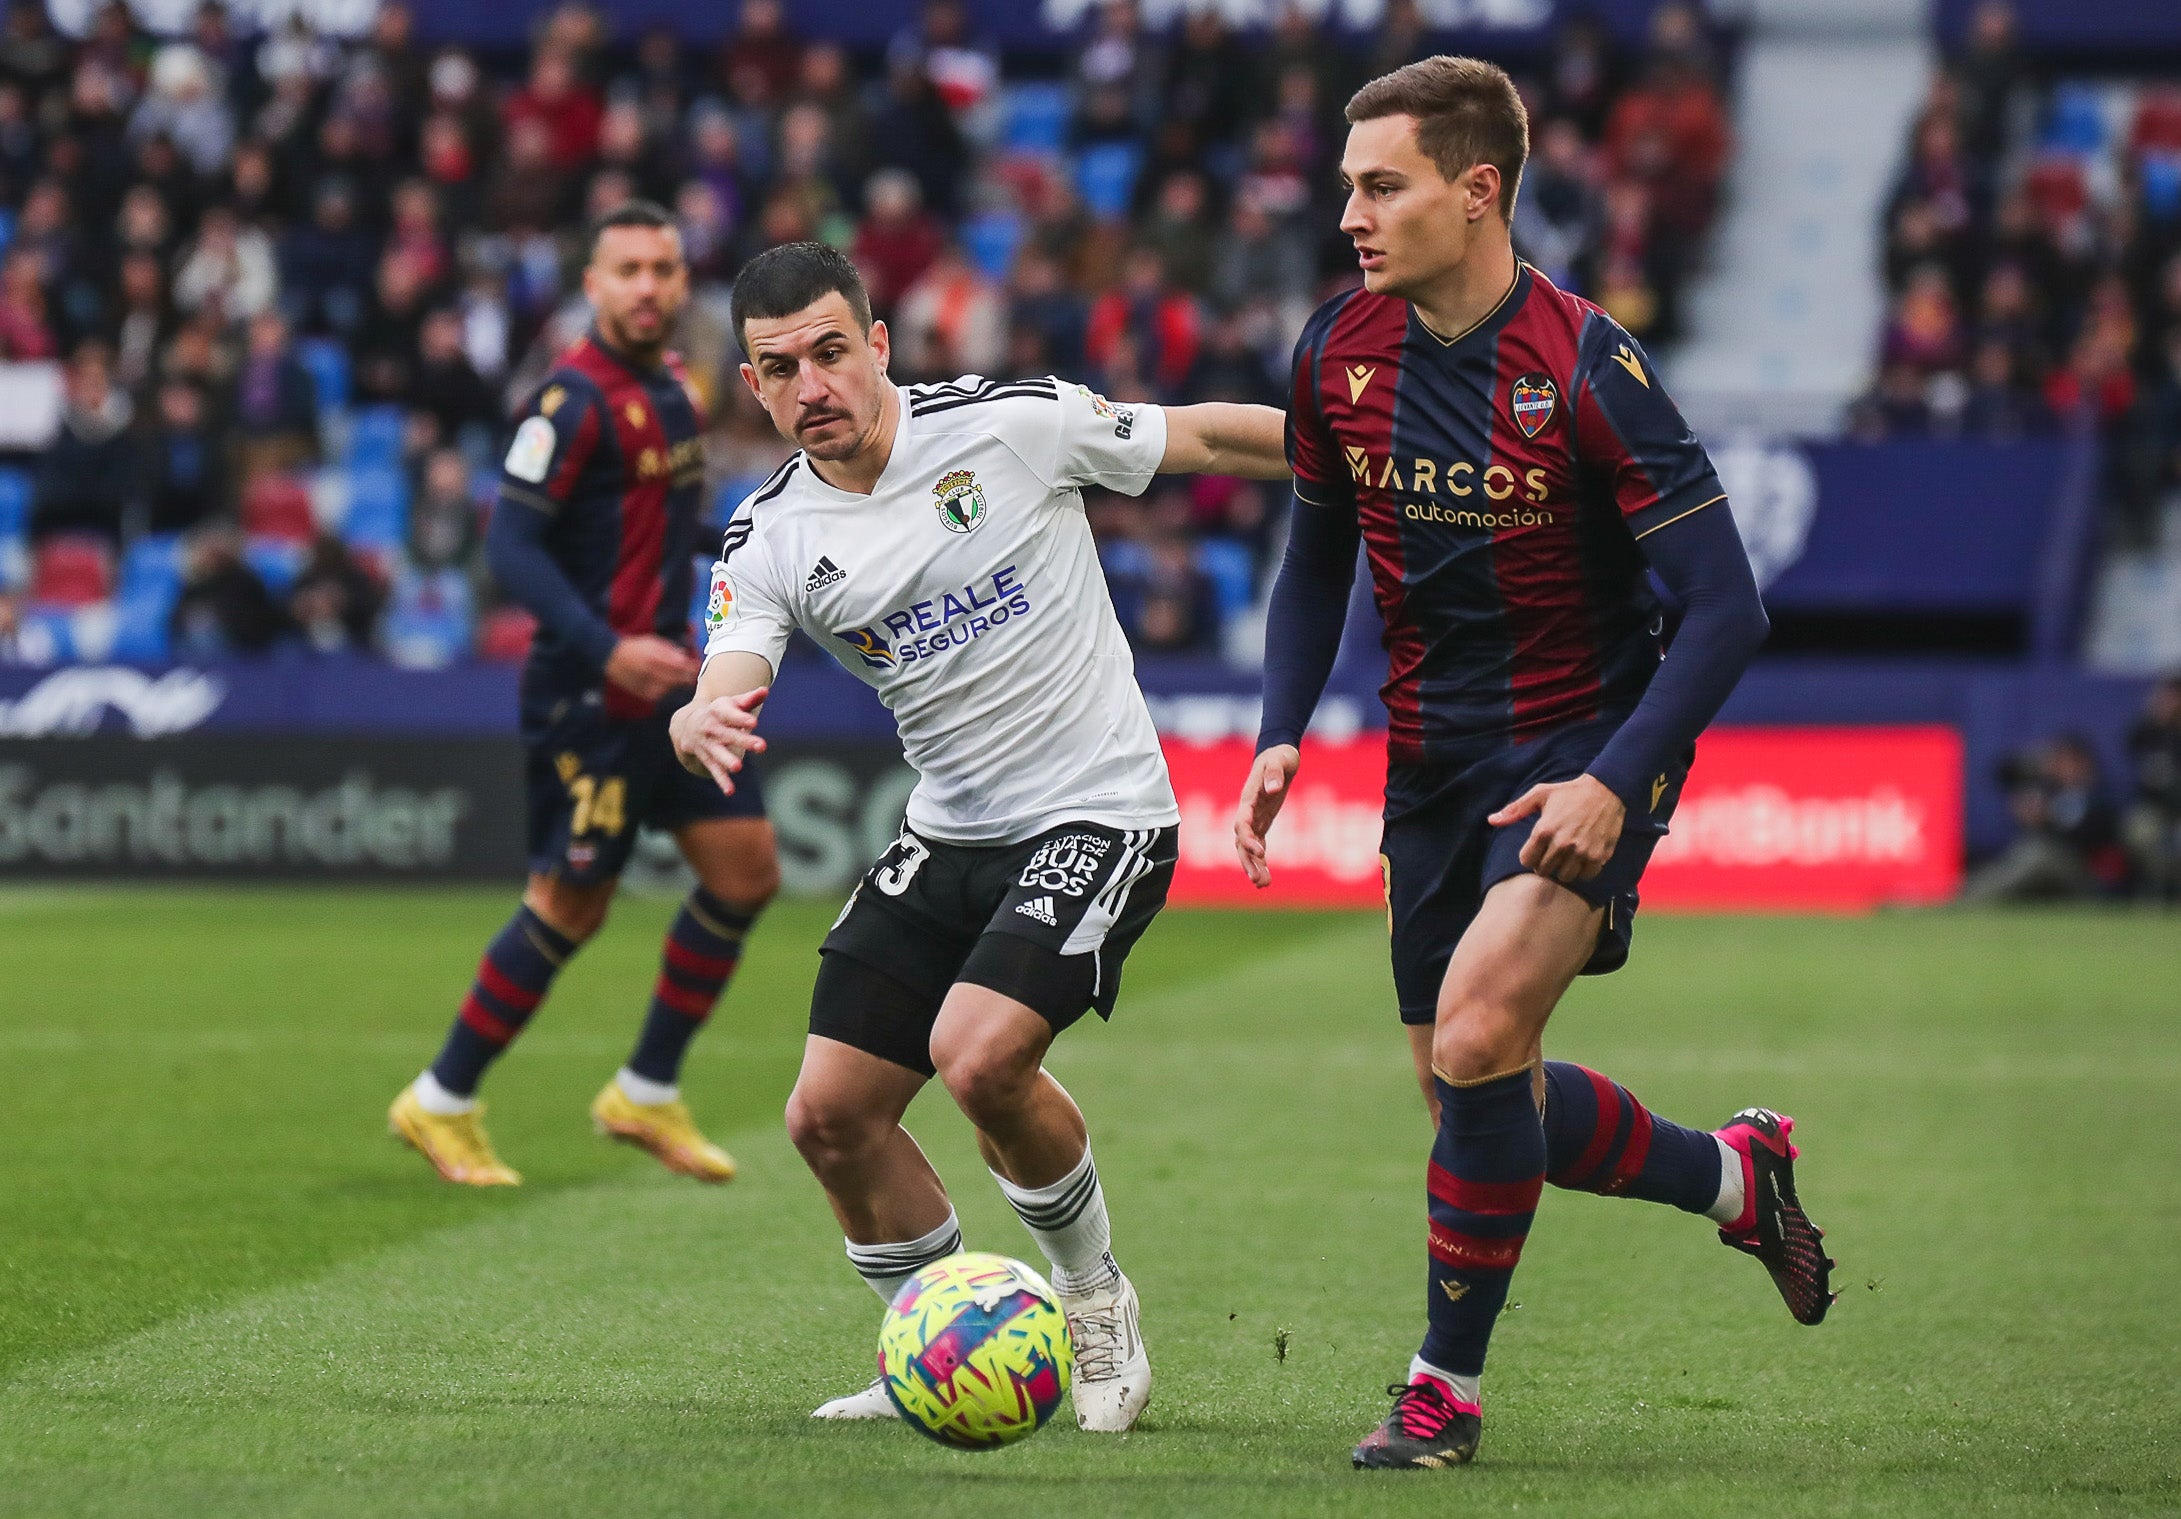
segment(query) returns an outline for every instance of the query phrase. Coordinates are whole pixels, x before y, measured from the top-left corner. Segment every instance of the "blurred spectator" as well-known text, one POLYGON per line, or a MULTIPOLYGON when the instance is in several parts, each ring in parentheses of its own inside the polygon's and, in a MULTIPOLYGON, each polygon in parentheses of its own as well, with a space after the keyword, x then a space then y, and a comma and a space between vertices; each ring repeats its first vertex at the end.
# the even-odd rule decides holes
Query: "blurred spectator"
POLYGON ((235 124, 228 101, 216 87, 213 72, 204 55, 188 43, 171 43, 161 48, 152 62, 150 88, 130 120, 128 131, 132 142, 159 137, 172 141, 198 176, 211 177, 224 169, 235 135, 235 124))
POLYGON ((1133 569, 1117 577, 1113 595, 1126 632, 1134 646, 1159 653, 1208 652, 1217 648, 1218 622, 1215 596, 1209 580, 1196 565, 1193 542, 1179 533, 1161 532, 1144 545, 1133 569))
MULTIPOLYGON (((133 393, 139 393, 154 373, 160 348, 169 334, 171 320, 164 275, 157 260, 148 254, 132 253, 123 260, 119 275, 116 308, 104 334, 113 347, 115 380, 133 393)), ((0 291, 4 291, 4 276, 0 276, 0 291)))
POLYGON ((736 29, 720 51, 720 80, 735 96, 765 106, 783 100, 795 85, 801 72, 802 47, 788 28, 781 0, 742 0, 736 29))
POLYGON ((216 525, 201 529, 185 545, 182 588, 169 619, 170 643, 177 659, 210 660, 236 654, 254 655, 266 652, 291 629, 289 618, 244 557, 242 536, 230 526, 216 525))
POLYGON ((36 253, 23 247, 10 250, 0 265, 0 359, 11 361, 50 359, 57 353, 57 346, 47 312, 40 259, 36 253))
POLYGON ((1160 185, 1153 206, 1139 234, 1145 246, 1157 250, 1173 283, 1185 290, 1201 295, 1211 287, 1217 235, 1211 216, 1209 193, 1202 174, 1194 170, 1181 170, 1169 175, 1160 185))
POLYGON ((2095 895, 2119 887, 2125 878, 2127 860, 2120 850, 2117 818, 2103 789, 2095 750, 2086 738, 2071 733, 2004 761, 1999 774, 2019 836, 2001 855, 1972 873, 1962 891, 1964 901, 2022 901, 2095 895))
POLYGON ((2171 675, 2154 684, 2143 711, 2128 734, 2127 743, 2133 774, 2134 791, 2125 822, 2127 840, 2144 893, 2170 901, 2181 900, 2181 675, 2171 675))
POLYGON ((289 232, 282 243, 279 260, 285 310, 303 332, 351 334, 358 328, 367 308, 373 261, 371 240, 358 223, 354 191, 347 183, 337 180, 319 184, 313 197, 309 222, 289 232))
POLYGON ((34 539, 64 533, 96 535, 117 546, 141 502, 142 468, 136 439, 129 430, 134 411, 127 394, 112 382, 110 356, 103 344, 89 340, 72 352, 65 368, 64 401, 59 434, 41 458, 35 482, 30 529, 34 539))
POLYGON ((454 440, 465 427, 477 426, 490 433, 500 422, 500 409, 491 387, 476 370, 464 348, 464 330, 461 318, 454 309, 441 307, 427 314, 418 332, 416 369, 405 399, 413 407, 433 416, 441 439, 454 440))
POLYGON ((874 310, 882 319, 890 315, 899 301, 937 257, 947 238, 939 220, 923 209, 918 181, 904 169, 892 168, 873 173, 865 188, 866 213, 854 238, 853 257, 868 286, 874 310))
POLYGON ((288 618, 313 650, 320 653, 370 649, 375 623, 386 598, 378 582, 357 562, 341 539, 323 534, 313 542, 288 599, 288 618))
POLYGON ((1169 284, 1164 260, 1154 248, 1136 248, 1127 257, 1122 284, 1099 297, 1090 308, 1085 343, 1086 357, 1094 372, 1104 377, 1135 366, 1122 362, 1124 338, 1141 345, 1135 356, 1145 380, 1155 386, 1162 401, 1178 396, 1186 387, 1198 356, 1202 338, 1202 312, 1194 298, 1169 284))
POLYGON ((1547 120, 1536 134, 1536 148, 1525 171, 1515 214, 1514 233, 1525 257, 1559 287, 1577 291, 1594 288, 1585 265, 1599 235, 1603 211, 1588 160, 1588 150, 1577 123, 1567 116, 1547 120))
POLYGON ((903 298, 893 327, 896 352, 907 375, 915 380, 945 380, 963 374, 997 375, 1006 359, 1005 307, 999 289, 970 263, 958 244, 948 244, 903 298))
POLYGON ((1087 304, 1065 283, 1059 263, 1043 250, 1032 246, 1019 253, 1010 277, 1006 323, 1009 346, 1007 373, 1016 376, 1051 374, 1072 375, 1080 370, 1087 304))
POLYGON ((286 321, 276 312, 266 311, 253 318, 248 327, 247 348, 236 379, 235 423, 240 433, 244 481, 260 473, 285 469, 316 455, 317 407, 314 383, 291 351, 286 321))
POLYGON ((411 504, 407 550, 410 562, 424 570, 473 567, 480 539, 479 504, 471 489, 471 465, 458 450, 443 446, 426 455, 419 490, 411 504))
POLYGON ((239 324, 272 306, 277 290, 277 274, 271 242, 260 229, 240 225, 233 210, 220 204, 207 208, 175 276, 173 296, 177 308, 188 313, 207 307, 231 324, 239 324))
POLYGON ((596 154, 603 108, 598 92, 579 75, 576 60, 563 50, 540 45, 534 56, 527 82, 509 97, 502 113, 511 139, 524 127, 534 124, 544 131, 547 162, 560 173, 572 173, 586 167, 596 154))
POLYGON ((190 532, 227 507, 226 472, 221 439, 211 421, 205 397, 196 386, 179 379, 166 381, 158 387, 156 421, 145 441, 147 480, 144 490, 148 530, 155 533, 190 532))

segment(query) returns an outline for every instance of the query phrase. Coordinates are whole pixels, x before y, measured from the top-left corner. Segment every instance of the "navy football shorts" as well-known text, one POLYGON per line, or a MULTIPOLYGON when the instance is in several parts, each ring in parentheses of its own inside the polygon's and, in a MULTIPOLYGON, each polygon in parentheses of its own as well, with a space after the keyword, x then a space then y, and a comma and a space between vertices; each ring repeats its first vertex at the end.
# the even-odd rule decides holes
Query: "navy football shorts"
MULTIPOLYGON (((1582 773, 1620 726, 1616 717, 1570 726, 1521 744, 1491 750, 1466 764, 1396 764, 1389 767, 1382 857, 1391 931, 1393 968, 1402 1023, 1432 1024, 1449 959, 1492 886, 1525 870, 1518 857, 1534 826, 1535 816, 1498 828, 1485 820, 1537 784, 1570 780, 1582 773)), ((1626 963, 1638 901, 1637 884, 1679 800, 1693 750, 1663 775, 1649 813, 1630 812, 1615 852, 1599 876, 1567 888, 1606 910, 1597 945, 1582 974, 1608 974, 1626 963)))
POLYGON ((1100 823, 1070 821, 1015 844, 970 846, 925 839, 907 829, 868 870, 821 947, 821 967, 813 992, 809 1030, 930 1077, 929 1038, 945 996, 957 981, 983 986, 1029 1006, 1060 1032, 1091 1011, 1111 1017, 1128 953, 1164 904, 1178 858, 1178 829, 1123 829, 1100 823))
POLYGON ((669 697, 649 716, 629 720, 608 716, 597 691, 569 694, 525 689, 522 705, 522 734, 526 751, 529 869, 581 885, 617 878, 625 869, 642 825, 670 832, 689 824, 716 818, 765 816, 762 790, 753 767, 738 773, 735 793, 726 795, 711 778, 686 771, 673 754, 667 722, 680 701, 669 697))

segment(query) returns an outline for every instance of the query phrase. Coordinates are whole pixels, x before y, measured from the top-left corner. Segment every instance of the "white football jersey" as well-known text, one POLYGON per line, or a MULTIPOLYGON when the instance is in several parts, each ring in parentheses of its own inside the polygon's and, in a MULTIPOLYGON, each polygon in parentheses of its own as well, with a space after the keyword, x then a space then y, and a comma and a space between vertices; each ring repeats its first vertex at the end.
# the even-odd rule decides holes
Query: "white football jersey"
POLYGON ((1056 378, 995 382, 971 376, 946 384, 896 388, 900 417, 888 463, 869 496, 829 487, 799 453, 737 508, 711 579, 706 657, 733 650, 761 655, 776 671, 793 627, 800 628, 876 691, 896 717, 907 760, 920 777, 906 808, 910 827, 933 840, 970 844, 1019 842, 1065 820, 1144 829, 1180 820, 1155 728, 1134 678, 1132 655, 1115 615, 1079 493, 1089 483, 1136 495, 1151 481, 1166 448, 1166 417, 1156 405, 1118 405, 1056 378))

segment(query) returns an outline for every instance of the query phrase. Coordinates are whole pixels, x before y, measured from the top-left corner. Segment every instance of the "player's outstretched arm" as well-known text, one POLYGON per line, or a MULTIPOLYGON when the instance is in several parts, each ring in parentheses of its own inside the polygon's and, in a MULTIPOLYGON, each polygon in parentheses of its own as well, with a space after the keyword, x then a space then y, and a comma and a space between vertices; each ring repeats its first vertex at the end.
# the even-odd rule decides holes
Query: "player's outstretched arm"
POLYGON ((763 751, 768 745, 754 730, 774 672, 766 660, 755 654, 730 650, 710 658, 703 668, 694 698, 671 717, 668 730, 678 760, 694 774, 711 776, 727 794, 735 790, 733 776, 742 768, 744 755, 763 751))
POLYGON ((1268 480, 1287 480, 1291 474, 1284 447, 1285 414, 1276 408, 1253 404, 1211 402, 1166 408, 1167 441, 1158 474, 1206 474, 1268 480))

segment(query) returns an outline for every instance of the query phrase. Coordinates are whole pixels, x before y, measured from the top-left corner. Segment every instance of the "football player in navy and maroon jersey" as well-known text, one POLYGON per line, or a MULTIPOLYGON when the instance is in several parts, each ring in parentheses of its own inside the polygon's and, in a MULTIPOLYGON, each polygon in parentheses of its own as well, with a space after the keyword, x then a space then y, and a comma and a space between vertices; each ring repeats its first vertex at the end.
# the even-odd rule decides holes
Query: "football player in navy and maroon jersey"
POLYGON ((672 923, 646 1018, 631 1056, 591 1106, 600 1132, 641 1145, 672 1169, 714 1183, 732 1179, 733 1161, 697 1129, 678 1093, 681 1059, 735 970, 748 929, 779 883, 774 841, 759 794, 745 778, 732 795, 681 768, 668 739, 668 717, 691 693, 699 670, 689 624, 703 466, 697 406, 679 359, 665 346, 689 294, 680 236, 663 208, 633 201, 596 223, 584 289, 596 313, 593 329, 566 351, 523 411, 507 452, 486 547, 498 583, 537 619, 537 637, 521 683, 521 726, 527 754, 530 878, 521 904, 490 945, 438 1058, 394 1101, 389 1122, 451 1182, 512 1186, 520 1177, 497 1158, 483 1129, 475 1093, 483 1073, 535 1013, 556 973, 602 923, 641 824, 671 831, 699 882, 672 923))
POLYGON ((1264 839, 1299 770, 1299 743, 1334 661, 1360 539, 1384 625, 1389 758, 1383 847, 1399 1007, 1437 1132, 1428 1168, 1427 1334, 1386 1420, 1353 1453, 1356 1466, 1438 1468, 1470 1460, 1480 1435, 1479 1374, 1543 1184, 1667 1203, 1717 1222, 1723 1241, 1762 1260, 1799 1322, 1818 1323, 1830 1302, 1828 1259, 1794 1192, 1789 1119, 1748 1108, 1713 1133, 1664 1121, 1604 1075, 1541 1057, 1544 1024, 1576 975, 1616 970, 1627 958, 1639 877, 1676 804, 1696 741, 1765 637, 1767 620, 1719 480, 1639 344, 1599 307, 1558 289, 1514 254, 1509 225, 1527 145, 1526 112, 1507 74, 1487 63, 1442 55, 1370 82, 1348 104, 1343 229, 1356 246, 1364 283, 1319 308, 1296 346, 1288 436, 1296 497, 1290 541, 1269 609, 1263 728, 1235 822, 1238 855, 1258 886, 1269 882, 1264 839), (1654 571, 1682 610, 1671 644, 1645 571, 1654 571))

